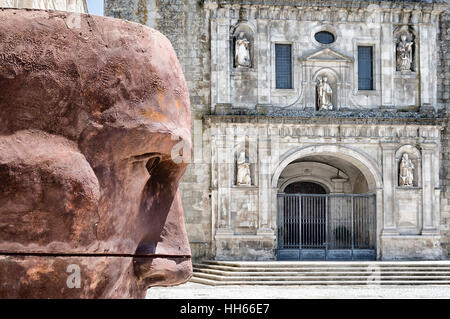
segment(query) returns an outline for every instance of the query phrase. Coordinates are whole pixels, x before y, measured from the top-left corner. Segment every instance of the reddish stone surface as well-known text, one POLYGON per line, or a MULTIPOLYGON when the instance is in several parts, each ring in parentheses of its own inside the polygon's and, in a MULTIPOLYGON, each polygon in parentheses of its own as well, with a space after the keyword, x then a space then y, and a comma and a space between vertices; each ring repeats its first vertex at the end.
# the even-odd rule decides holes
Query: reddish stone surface
POLYGON ((170 42, 159 32, 131 22, 95 16, 35 10, 0 9, 0 298, 141 298, 148 287, 179 284, 189 279, 192 271, 189 245, 185 229, 178 185, 187 165, 180 155, 186 157, 191 150, 189 97, 182 71, 170 42), (69 265, 78 265, 82 282, 79 288, 68 288, 67 281, 71 274, 69 265))

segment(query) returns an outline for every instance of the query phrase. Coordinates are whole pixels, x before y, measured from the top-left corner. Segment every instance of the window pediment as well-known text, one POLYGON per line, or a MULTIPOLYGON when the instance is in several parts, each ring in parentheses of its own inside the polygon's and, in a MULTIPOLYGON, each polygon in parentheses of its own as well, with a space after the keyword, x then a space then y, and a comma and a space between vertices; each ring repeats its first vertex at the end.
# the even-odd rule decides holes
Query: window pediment
POLYGON ((353 59, 343 54, 337 52, 329 48, 327 48, 318 51, 312 54, 306 56, 301 59, 304 61, 308 61, 315 62, 313 61, 322 62, 326 61, 335 62, 344 62, 349 63, 353 62, 353 59))

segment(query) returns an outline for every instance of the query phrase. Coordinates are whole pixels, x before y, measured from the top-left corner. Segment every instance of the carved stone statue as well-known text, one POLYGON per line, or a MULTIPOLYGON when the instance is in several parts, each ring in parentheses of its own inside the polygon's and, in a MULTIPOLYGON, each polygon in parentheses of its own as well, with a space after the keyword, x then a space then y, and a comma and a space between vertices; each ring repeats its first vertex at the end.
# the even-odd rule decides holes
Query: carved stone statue
POLYGON ((317 88, 318 110, 333 110, 332 97, 333 92, 331 87, 328 82, 328 77, 324 77, 320 79, 319 78, 319 82, 317 88))
POLYGON ((402 34, 400 40, 400 41, 397 45, 397 71, 411 70, 413 58, 412 56, 412 52, 413 42, 407 40, 407 36, 404 34, 402 34))
POLYGON ((241 151, 237 160, 237 185, 242 186, 251 186, 252 184, 250 170, 250 164, 246 162, 246 158, 245 151, 241 151))
POLYGON ((170 43, 161 33, 136 23, 111 18, 53 11, 8 9, 0 11, 0 231, 0 298, 144 298, 148 287, 180 284, 188 280, 192 273, 191 255, 178 188, 179 181, 188 166, 171 154, 180 142, 186 143, 186 151, 190 150, 191 140, 190 105, 188 92, 180 64, 170 43), (66 20, 76 14, 80 22, 77 32, 67 26, 66 20))
POLYGON ((413 186, 414 176, 414 170, 415 168, 407 153, 406 153, 404 154, 403 154, 401 162, 399 172, 400 170, 399 178, 399 182, 400 186, 413 186))
POLYGON ((244 32, 240 32, 239 36, 236 40, 235 49, 235 63, 236 67, 247 67, 245 68, 251 67, 250 48, 250 43, 245 36, 244 32))

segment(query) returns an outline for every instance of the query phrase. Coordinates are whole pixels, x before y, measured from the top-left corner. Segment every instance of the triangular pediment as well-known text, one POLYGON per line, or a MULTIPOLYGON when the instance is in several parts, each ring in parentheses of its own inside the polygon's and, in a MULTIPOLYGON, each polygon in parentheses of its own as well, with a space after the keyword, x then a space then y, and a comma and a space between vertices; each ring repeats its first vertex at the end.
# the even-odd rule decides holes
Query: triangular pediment
POLYGON ((333 50, 329 48, 325 48, 325 49, 320 50, 309 55, 304 57, 303 60, 308 61, 320 61, 345 62, 350 63, 348 62, 353 62, 353 59, 347 56, 333 50))

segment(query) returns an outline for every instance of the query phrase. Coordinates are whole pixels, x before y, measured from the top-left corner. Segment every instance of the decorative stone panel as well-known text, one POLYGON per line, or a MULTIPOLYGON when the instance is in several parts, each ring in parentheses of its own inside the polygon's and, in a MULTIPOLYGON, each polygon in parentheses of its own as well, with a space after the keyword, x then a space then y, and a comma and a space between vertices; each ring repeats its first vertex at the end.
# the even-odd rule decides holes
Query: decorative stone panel
POLYGON ((408 2, 322 1, 288 1, 268 3, 261 1, 219 1, 207 0, 203 7, 210 12, 212 53, 211 60, 213 87, 211 108, 214 112, 215 105, 227 103, 234 108, 257 109, 258 104, 288 109, 314 109, 316 102, 316 83, 319 75, 327 75, 333 90, 333 103, 338 109, 383 110, 403 110, 436 109, 437 67, 437 55, 434 49, 437 43, 439 15, 445 8, 443 4, 418 2, 413 4, 408 2), (275 47, 276 43, 292 45, 292 89, 276 89, 275 84, 275 47), (254 68, 235 71, 230 54, 237 29, 246 29, 245 34, 255 40, 251 47, 254 68), (358 90, 358 65, 357 52, 360 45, 373 47, 373 90, 358 90), (412 42, 411 67, 408 71, 398 69, 397 61, 402 35, 407 35, 407 40, 412 42), (319 44, 313 36, 320 31, 332 32, 336 40, 329 44, 319 44))

